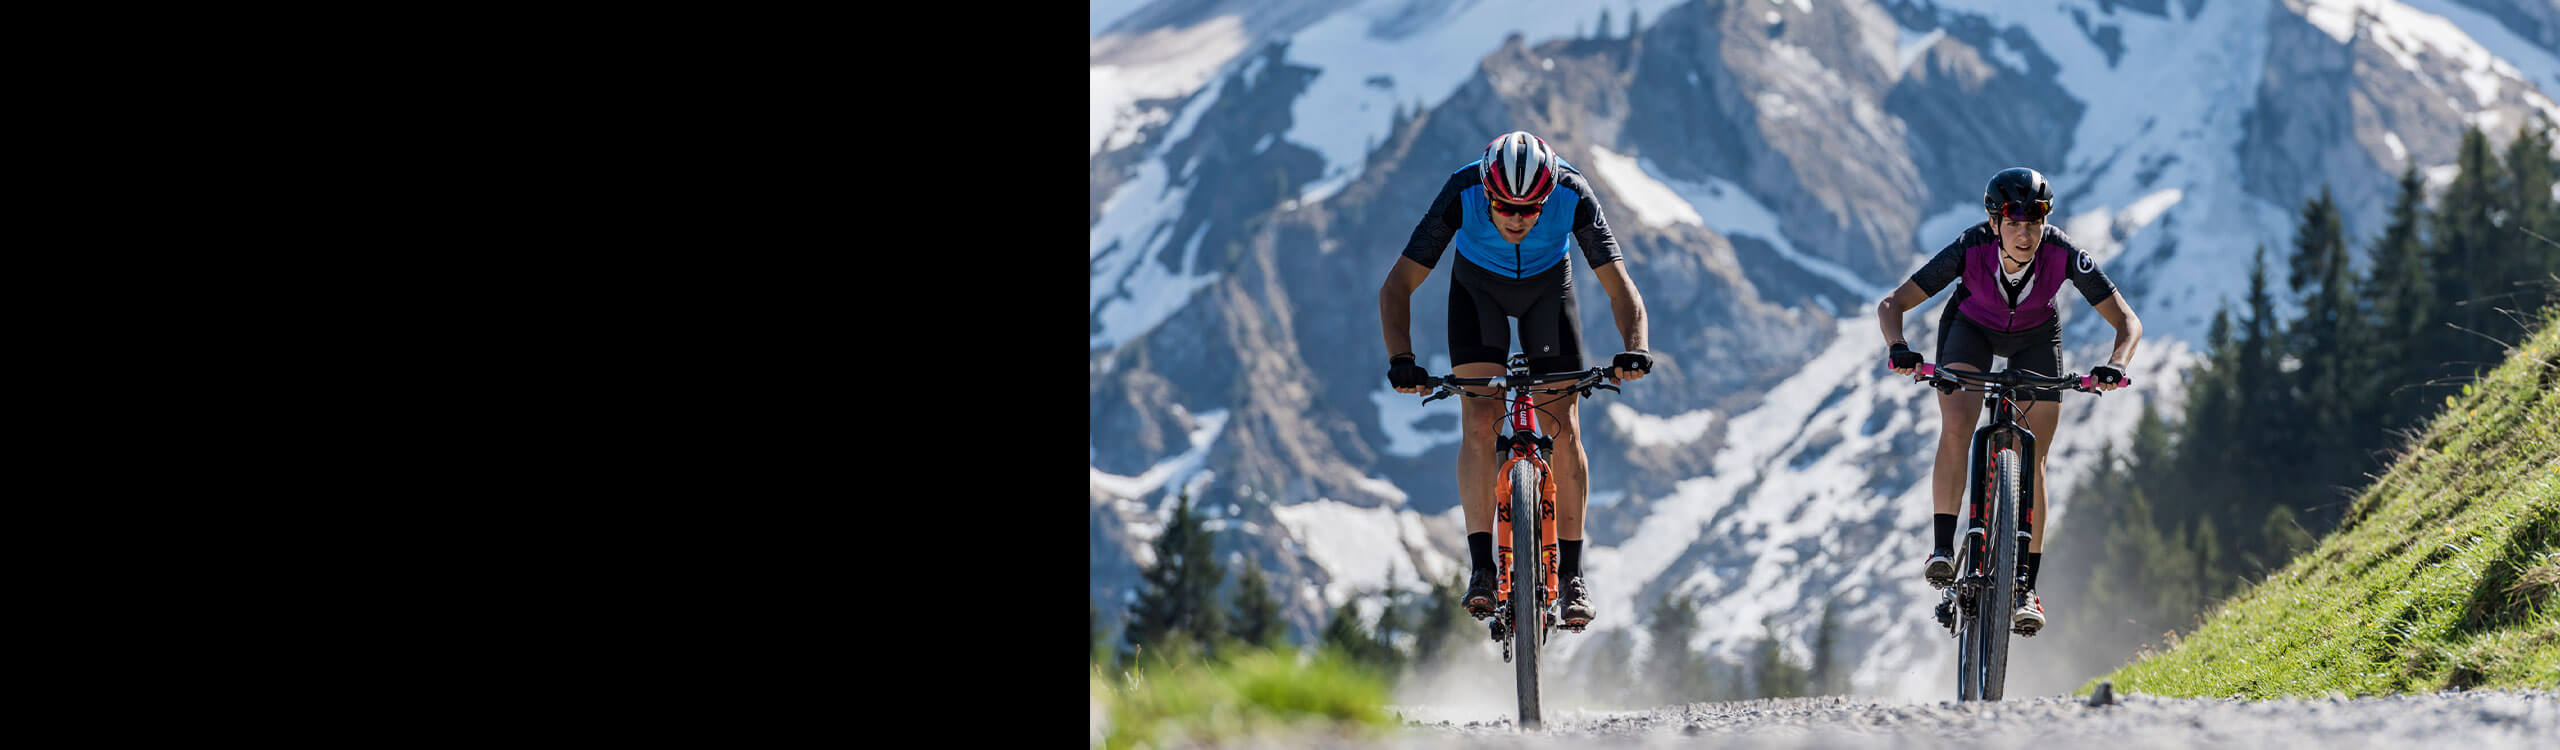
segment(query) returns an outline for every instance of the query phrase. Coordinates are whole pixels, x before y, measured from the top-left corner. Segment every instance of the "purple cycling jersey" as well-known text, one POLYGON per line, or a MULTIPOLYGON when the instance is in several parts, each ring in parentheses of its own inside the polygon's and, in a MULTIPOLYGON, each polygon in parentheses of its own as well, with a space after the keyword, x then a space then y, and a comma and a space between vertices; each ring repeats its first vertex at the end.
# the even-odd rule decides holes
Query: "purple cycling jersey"
POLYGON ((2076 286, 2093 307, 2113 296, 2116 288, 2087 253, 2073 246, 2063 231, 2046 224, 2042 243, 2027 270, 2031 277, 2015 290, 2003 282, 1998 234, 1987 221, 1971 227, 1913 275, 1910 280, 1926 295, 1933 295, 1960 277, 1965 282, 1954 305, 1970 320, 1992 331, 2011 332, 2029 330, 2052 320, 2056 314, 2055 300, 2066 279, 2076 286))

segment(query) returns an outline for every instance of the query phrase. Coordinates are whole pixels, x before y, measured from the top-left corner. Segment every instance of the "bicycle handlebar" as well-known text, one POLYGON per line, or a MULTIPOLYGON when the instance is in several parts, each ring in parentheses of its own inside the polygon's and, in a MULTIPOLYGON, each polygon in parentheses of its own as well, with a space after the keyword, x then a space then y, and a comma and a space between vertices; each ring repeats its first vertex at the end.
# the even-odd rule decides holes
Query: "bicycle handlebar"
MULTIPOLYGON (((2061 376, 2045 376, 2013 370, 2005 370, 1997 373, 1937 368, 1934 364, 1923 362, 1917 366, 1917 380, 1961 388, 1968 382, 1989 388, 1994 387, 2022 390, 2059 390, 2066 389, 2095 394, 2103 393, 2093 376, 2076 373, 2067 373, 2061 376)), ((2119 387, 2130 387, 2134 381, 2130 376, 2121 377, 2119 387)))
POLYGON ((1438 391, 1425 399, 1425 403, 1456 395, 1484 398, 1501 398, 1459 390, 1463 386, 1491 386, 1498 389, 1529 388, 1531 393, 1558 394, 1568 392, 1579 392, 1585 395, 1593 389, 1619 390, 1615 385, 1599 382, 1613 370, 1609 367, 1596 367, 1580 371, 1534 375, 1516 378, 1507 376, 1464 378, 1451 375, 1425 378, 1423 387, 1438 391), (1572 386, 1552 389, 1537 389, 1532 386, 1571 381, 1572 386))

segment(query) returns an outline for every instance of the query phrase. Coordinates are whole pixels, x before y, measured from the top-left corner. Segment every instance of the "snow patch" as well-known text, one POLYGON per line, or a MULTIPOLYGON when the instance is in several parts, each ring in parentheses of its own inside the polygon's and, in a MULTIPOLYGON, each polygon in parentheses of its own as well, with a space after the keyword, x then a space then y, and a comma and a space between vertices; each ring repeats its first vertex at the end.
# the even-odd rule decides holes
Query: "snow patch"
MULTIPOLYGON (((2560 61, 2535 45, 2523 44, 2493 18, 2443 0, 2416 0, 2409 4, 2392 0, 2307 0, 2302 17, 2343 45, 2360 31, 2405 70, 2420 72, 2420 52, 2448 62, 2455 68, 2455 77, 2469 92, 2476 107, 2495 104, 2502 80, 2510 78, 2543 86, 2560 85, 2560 61), (2470 16, 2460 25, 2446 16, 2454 14, 2470 16), (2481 39, 2502 36, 2493 47, 2481 39)), ((2536 106, 2557 115, 2546 94, 2536 106)))
POLYGON ((1381 478, 1362 476, 1352 479, 1353 485, 1363 490, 1385 498, 1393 505, 1401 505, 1408 500, 1408 495, 1392 482, 1381 478))
POLYGON ((2149 225, 2162 214, 2182 200, 2185 191, 2177 188, 2169 188, 2154 192, 2139 199, 2115 216, 2112 230, 2118 234, 2130 236, 2149 225))
POLYGON ((2011 45, 2005 38, 1993 37, 1988 51, 1991 56, 2015 72, 2024 75, 2032 70, 2028 59, 2021 50, 2011 45))
POLYGON ((1301 190, 1294 200, 1296 205, 1311 205, 1327 199, 1349 184, 1357 175, 1351 171, 1345 170, 1309 184, 1301 190))
POLYGON ((1089 290, 1096 298, 1090 314, 1102 331, 1089 336, 1089 350, 1110 350, 1154 328, 1190 302, 1196 293, 1213 284, 1223 275, 1219 272, 1189 273, 1196 266, 1199 244, 1206 235, 1208 226, 1204 222, 1192 233, 1182 255, 1181 270, 1172 269, 1155 260, 1153 251, 1131 257, 1127 275, 1118 279, 1118 287, 1129 291, 1123 295, 1110 295, 1103 292, 1110 287, 1089 279, 1089 290))
MULTIPOLYGON (((1411 0, 1370 0, 1334 14, 1293 34, 1286 53, 1290 62, 1320 69, 1307 91, 1292 104, 1293 127, 1285 137, 1318 153, 1326 160, 1325 178, 1347 180, 1365 168, 1369 146, 1385 137, 1393 109, 1400 102, 1442 102, 1478 71, 1480 61, 1517 32, 1529 46, 1566 34, 1589 17, 1590 7, 1583 4, 1520 0, 1443 4, 1440 18, 1421 21, 1406 18, 1401 25, 1415 32, 1390 39, 1369 33, 1375 22, 1412 12, 1411 0), (1367 85, 1368 79, 1384 75, 1396 83, 1391 91, 1367 85)), ((1678 0, 1639 0, 1624 5, 1612 4, 1613 14, 1633 10, 1657 19, 1678 0)), ((1301 195, 1301 203, 1322 198, 1301 195)))
POLYGON ((1187 435, 1189 446, 1183 453, 1160 461, 1136 477, 1114 475, 1089 466, 1089 479, 1091 486, 1102 490, 1115 498, 1135 500, 1155 492, 1173 482, 1179 482, 1203 473, 1205 457, 1227 424, 1229 411, 1221 409, 1194 414, 1194 429, 1187 435))
POLYGON ((1701 409, 1670 417, 1659 417, 1643 414, 1621 403, 1611 401, 1606 411, 1613 424, 1637 446, 1672 445, 1686 444, 1698 440, 1714 422, 1715 414, 1711 409, 1701 409))
POLYGON ((1632 211, 1637 219, 1648 226, 1661 227, 1677 224, 1703 225, 1702 219, 1687 201, 1660 181, 1655 179, 1633 159, 1596 145, 1591 147, 1594 157, 1591 161, 1595 174, 1611 186, 1611 201, 1632 211))
MULTIPOLYGON (((1752 236, 1770 244, 1783 259, 1810 273, 1827 279, 1860 296, 1881 296, 1885 289, 1834 263, 1799 251, 1780 230, 1780 221, 1774 212, 1738 185, 1718 177, 1709 176, 1703 181, 1657 180, 1696 209, 1694 215, 1701 217, 1705 225, 1729 236, 1752 236)), ((1648 161, 1640 160, 1641 171, 1648 176, 1659 171, 1648 161)))
POLYGON ((1240 20, 1233 16, 1223 16, 1187 28, 1156 30, 1137 35, 1109 35, 1089 43, 1089 58, 1097 62, 1089 65, 1090 155, 1127 145, 1141 127, 1162 121, 1150 118, 1135 105, 1138 101, 1180 97, 1198 90, 1212 75, 1244 49, 1248 41, 1240 20))
POLYGON ((1364 508, 1328 499, 1320 499, 1310 502, 1272 507, 1272 512, 1304 554, 1331 578, 1320 589, 1326 607, 1337 606, 1356 594, 1380 592, 1390 587, 1415 588, 1427 585, 1428 575, 1447 570, 1450 563, 1430 545, 1419 513, 1386 507, 1364 508))
POLYGON ((1944 29, 1934 29, 1924 33, 1916 33, 1906 29, 1900 31, 1897 57, 1897 71, 1907 71, 1930 48, 1946 35, 1944 29))
MULTIPOLYGON (((1437 445, 1459 441, 1462 437, 1455 415, 1460 411, 1456 404, 1422 404, 1422 396, 1396 392, 1389 387, 1369 393, 1369 398, 1379 411, 1379 424, 1389 440, 1383 448, 1389 454, 1408 458, 1417 456, 1437 445), (1425 430, 1415 425, 1422 420, 1440 414, 1452 415, 1450 428, 1442 430, 1425 430)), ((1447 354, 1433 354, 1426 370, 1437 373, 1447 372, 1452 368, 1447 354)))
POLYGON ((2403 142, 2395 132, 2385 132, 2384 143, 2391 153, 2394 161, 2406 163, 2407 159, 2407 151, 2403 142))

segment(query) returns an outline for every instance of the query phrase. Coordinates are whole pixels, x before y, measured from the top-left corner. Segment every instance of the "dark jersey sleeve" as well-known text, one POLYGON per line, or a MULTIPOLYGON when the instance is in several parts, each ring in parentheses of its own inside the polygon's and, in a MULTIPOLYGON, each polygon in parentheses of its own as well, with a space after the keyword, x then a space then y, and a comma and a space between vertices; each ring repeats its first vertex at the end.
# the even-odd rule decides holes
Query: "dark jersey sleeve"
POLYGON ((2104 303, 2116 293, 2116 287, 2085 250, 2077 248, 2057 229, 2050 229, 2048 241, 2059 242, 2066 247, 2066 257, 2070 261, 2066 276, 2093 307, 2104 303))
POLYGON ((1943 249, 1910 277, 1909 281, 1914 284, 1927 296, 1933 296, 1961 277, 1966 251, 1972 236, 1968 233, 1943 249))
POLYGON ((1463 221, 1463 207, 1459 199, 1463 191, 1476 183, 1467 171, 1452 174, 1413 231, 1402 255, 1427 268, 1434 268, 1454 235, 1461 229, 1463 221))
POLYGON ((1577 180, 1576 192, 1580 195, 1575 208, 1573 235, 1585 258, 1588 267, 1594 270, 1621 259, 1620 252, 1606 223, 1600 204, 1591 190, 1587 180, 1577 180))

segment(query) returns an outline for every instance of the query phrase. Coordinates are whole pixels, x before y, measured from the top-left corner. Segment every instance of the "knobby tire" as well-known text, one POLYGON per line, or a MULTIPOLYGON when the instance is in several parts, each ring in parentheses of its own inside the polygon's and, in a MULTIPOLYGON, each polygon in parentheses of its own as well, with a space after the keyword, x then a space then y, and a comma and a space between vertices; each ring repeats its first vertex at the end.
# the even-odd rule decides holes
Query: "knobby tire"
POLYGON ((1539 700, 1539 641, 1543 635, 1544 611, 1537 601, 1544 582, 1537 510, 1541 495, 1539 478, 1532 462, 1520 461, 1513 464, 1511 502, 1514 553, 1513 558, 1510 606, 1520 725, 1522 729, 1536 729, 1542 725, 1539 700))
POLYGON ((2004 693, 2006 667, 2019 565, 2017 538, 2019 504, 2020 461, 2017 449, 2009 446, 1998 451, 1996 460, 1999 485, 1990 539, 1993 552, 1989 559, 1990 585, 1985 594, 1982 626, 1984 665, 1981 681, 1982 700, 2001 700, 2004 693))

